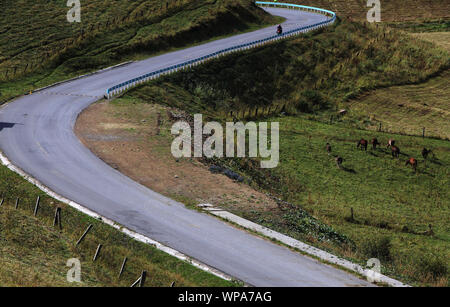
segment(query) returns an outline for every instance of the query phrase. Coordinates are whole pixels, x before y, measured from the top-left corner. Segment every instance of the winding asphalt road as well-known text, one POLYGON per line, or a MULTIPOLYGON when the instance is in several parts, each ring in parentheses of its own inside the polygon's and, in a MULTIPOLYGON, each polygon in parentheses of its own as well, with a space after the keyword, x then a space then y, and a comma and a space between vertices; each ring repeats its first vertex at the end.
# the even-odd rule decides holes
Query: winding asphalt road
MULTIPOLYGON (((132 230, 149 237, 221 271, 255 286, 364 286, 370 284, 352 275, 235 228, 209 215, 186 209, 183 205, 154 192, 130 179, 107 165, 86 148, 76 137, 73 130, 77 116, 85 108, 102 97, 108 87, 136 77, 151 71, 183 62, 190 58, 200 57, 227 47, 264 38, 274 34, 275 27, 270 27, 250 33, 242 34, 159 56, 62 84, 13 101, 0 109, 0 148, 12 163, 57 193, 82 205, 132 230)), ((322 21, 327 17, 321 15, 284 9, 266 9, 272 14, 286 17, 283 29, 287 30, 322 21)))

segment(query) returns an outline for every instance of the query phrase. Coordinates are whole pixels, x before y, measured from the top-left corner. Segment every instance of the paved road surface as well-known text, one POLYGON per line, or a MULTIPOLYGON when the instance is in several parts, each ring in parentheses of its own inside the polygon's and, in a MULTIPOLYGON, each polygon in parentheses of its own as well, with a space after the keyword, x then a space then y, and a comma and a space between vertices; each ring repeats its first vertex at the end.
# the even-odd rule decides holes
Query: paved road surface
MULTIPOLYGON (((323 264, 265 240, 236 229, 213 217, 186 208, 182 205, 155 192, 133 181, 107 165, 84 147, 74 134, 73 129, 78 114, 104 94, 106 88, 156 69, 183 62, 188 58, 198 57, 234 45, 274 35, 275 27, 269 27, 261 30, 211 42, 206 44, 166 54, 60 85, 19 99, 0 109, 0 148, 13 163, 54 191, 132 230, 147 236, 219 270, 255 286, 364 286, 368 283, 344 272, 323 264)), ((285 17, 284 30, 325 20, 325 16, 282 9, 267 9, 270 13, 285 17)))

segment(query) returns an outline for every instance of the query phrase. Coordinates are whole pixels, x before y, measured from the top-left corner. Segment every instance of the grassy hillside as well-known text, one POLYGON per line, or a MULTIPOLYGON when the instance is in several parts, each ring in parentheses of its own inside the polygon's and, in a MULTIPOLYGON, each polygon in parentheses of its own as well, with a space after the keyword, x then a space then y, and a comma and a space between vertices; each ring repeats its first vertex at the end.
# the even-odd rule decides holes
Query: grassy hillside
MULTIPOLYGON (((381 11, 382 22, 406 22, 404 21, 421 22, 435 20, 450 20, 450 3, 447 1, 431 0, 381 0, 381 11)), ((371 9, 367 7, 367 0, 287 0, 282 2, 295 3, 304 5, 308 5, 327 9, 335 11, 338 15, 345 18, 349 17, 354 20, 361 21, 366 21, 367 12, 371 9)))
POLYGON ((355 243, 356 249, 352 252, 335 248, 337 252, 360 260, 376 257, 380 258, 386 273, 416 284, 448 285, 450 248, 450 229, 448 223, 450 216, 450 144, 445 141, 358 130, 341 123, 327 124, 311 120, 306 116, 269 118, 269 121, 280 121, 280 166, 272 171, 262 171, 256 164, 243 161, 223 161, 251 178, 262 188, 295 204, 279 212, 239 212, 255 220, 292 235, 315 242, 314 238, 303 232, 305 221, 300 213, 302 208, 313 216, 330 225, 338 232, 346 236, 355 243), (374 151, 362 152, 355 147, 360 137, 369 140, 375 136, 384 145, 390 137, 395 139, 402 153, 399 159, 393 159, 389 150, 384 147, 374 151), (410 167, 405 167, 405 162, 410 156, 419 159, 418 173, 414 173, 410 167), (436 157, 425 162, 420 154, 423 147, 432 148, 436 157), (338 155, 344 158, 343 170, 337 168, 333 158, 338 155), (324 149, 327 142, 332 145, 332 154, 328 155, 324 149), (427 232, 431 223, 434 235, 427 232), (389 244, 379 243, 387 237, 389 244), (354 209, 354 220, 351 220, 351 209, 354 209))
POLYGON ((4 102, 14 96, 45 85, 103 67, 127 60, 143 58, 171 48, 177 48, 223 35, 250 30, 265 24, 278 22, 279 20, 268 15, 254 5, 252 0, 210 0, 202 1, 184 0, 180 1, 172 0, 163 2, 155 0, 149 1, 128 1, 96 0, 82 3, 82 23, 70 23, 66 21, 67 8, 64 1, 37 1, 23 0, 17 1, 7 0, 2 6, 0 22, 0 102, 4 102))
POLYGON ((375 88, 420 82, 450 66, 450 58, 448 53, 433 46, 432 44, 388 28, 347 22, 342 22, 333 27, 238 54, 234 54, 188 71, 168 76, 142 87, 130 95, 154 102, 161 102, 178 107, 186 108, 193 112, 202 112, 218 118, 256 118, 282 112, 293 114, 301 112, 317 112, 323 110, 335 110, 340 103, 375 88))
POLYGON ((450 140, 450 99, 450 71, 448 70, 426 82, 420 84, 391 87, 374 91, 352 100, 345 104, 345 107, 350 110, 349 117, 349 121, 353 123, 358 122, 357 126, 372 130, 379 130, 380 123, 383 131, 413 135, 422 135, 425 127, 425 135, 450 140))
POLYGON ((166 254, 148 245, 131 239, 117 230, 83 214, 74 209, 46 196, 31 184, 0 165, 0 190, 4 201, 0 208, 0 286, 130 286, 140 275, 143 269, 148 272, 146 286, 169 286, 173 281, 178 286, 233 286, 234 284, 200 270, 187 263, 166 254), (78 258, 81 262, 81 284, 67 282, 66 277, 69 268, 65 265, 69 258, 78 258), (62 207, 62 230, 53 226, 53 218, 56 207, 62 207), (89 224, 94 226, 80 246, 76 246, 77 241, 89 224), (37 195, 41 197, 40 208, 36 217, 32 216, 37 195), (124 257, 128 258, 124 273, 119 280, 118 275, 124 257), (98 243, 103 245, 98 260, 92 262, 98 243), (20 197, 18 209, 15 209, 16 197, 20 197))
MULTIPOLYGON (((281 163, 275 170, 261 170, 254 161, 242 159, 214 161, 228 166, 252 179, 255 187, 279 196, 291 203, 276 210, 241 209, 234 212, 260 223, 339 254, 363 262, 372 256, 382 259, 384 272, 416 285, 448 285, 450 242, 448 223, 450 208, 449 182, 450 146, 447 141, 420 138, 363 130, 371 123, 365 118, 336 119, 336 110, 346 101, 370 90, 395 85, 425 82, 433 76, 445 72, 450 62, 448 53, 432 44, 384 26, 378 27, 343 21, 334 27, 297 38, 222 58, 204 65, 151 82, 129 92, 124 98, 142 102, 163 104, 205 114, 214 119, 251 119, 264 117, 281 123, 281 163), (402 152, 400 159, 393 159, 385 147, 376 151, 362 152, 356 149, 356 142, 362 137, 369 139, 376 136, 384 145, 391 136, 397 140, 402 152), (354 244, 337 245, 331 240, 312 235, 310 215, 317 218, 350 239, 354 244), (404 165, 409 156, 419 159, 419 171, 415 173, 404 165), (436 156, 425 163, 420 154, 423 147, 432 148, 436 156), (344 169, 338 169, 334 163, 334 154, 344 157, 344 169), (333 155, 327 155, 324 148, 327 141, 333 145, 333 155), (293 115, 297 117, 269 117, 280 113, 293 115), (350 208, 354 209, 354 219, 350 218, 350 208)), ((435 116, 428 119, 431 124, 435 116)))
MULTIPOLYGON (((422 135, 424 127, 426 136, 437 137, 450 140, 450 126, 449 117, 450 103, 448 98, 450 95, 450 70, 446 70, 437 76, 423 83, 419 84, 389 87, 390 88, 380 89, 370 92, 348 102, 344 106, 350 110, 350 117, 349 121, 363 123, 358 126, 373 130, 378 130, 381 123, 383 131, 387 131, 405 134, 416 135, 422 135)), ((450 32, 436 32, 432 29, 430 32, 412 33, 414 37, 429 41, 450 53, 450 32)))

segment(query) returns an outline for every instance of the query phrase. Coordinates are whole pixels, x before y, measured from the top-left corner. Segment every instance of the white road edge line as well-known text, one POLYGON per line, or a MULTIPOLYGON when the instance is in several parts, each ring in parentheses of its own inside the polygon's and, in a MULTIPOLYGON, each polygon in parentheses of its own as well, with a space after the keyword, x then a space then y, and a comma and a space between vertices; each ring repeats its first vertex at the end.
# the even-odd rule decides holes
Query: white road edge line
POLYGON ((318 258, 329 263, 331 263, 357 273, 367 278, 373 278, 378 281, 393 287, 410 287, 408 285, 384 275, 373 271, 369 269, 365 269, 361 266, 352 262, 338 257, 332 254, 315 247, 309 245, 290 237, 265 227, 238 216, 231 213, 220 208, 215 207, 210 204, 200 204, 197 206, 213 215, 217 216, 250 230, 263 235, 269 238, 274 239, 286 245, 297 249, 305 253, 318 258))
MULTIPOLYGON (((195 267, 228 281, 239 280, 231 276, 205 264, 190 257, 176 250, 162 244, 146 236, 145 236, 126 228, 107 218, 102 216, 95 212, 83 206, 60 195, 50 189, 36 179, 25 173, 23 170, 11 163, 9 159, 0 150, 0 159, 2 164, 12 171, 16 173, 37 187, 51 197, 74 208, 75 209, 112 227, 120 231, 130 237, 140 242, 151 245, 157 249, 162 251, 176 258, 186 262, 194 266, 195 267)), ((247 286, 251 286, 248 283, 243 283, 247 286)))

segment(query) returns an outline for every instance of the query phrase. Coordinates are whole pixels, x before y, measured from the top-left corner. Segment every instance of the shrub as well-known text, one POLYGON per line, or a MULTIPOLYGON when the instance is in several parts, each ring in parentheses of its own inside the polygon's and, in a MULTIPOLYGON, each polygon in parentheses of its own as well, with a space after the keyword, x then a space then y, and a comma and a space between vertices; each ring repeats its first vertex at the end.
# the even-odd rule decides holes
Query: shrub
POLYGON ((447 262, 440 258, 436 256, 432 255, 433 256, 425 256, 420 259, 418 263, 418 269, 420 274, 425 278, 430 278, 435 281, 436 280, 447 275, 448 273, 448 267, 447 262))
POLYGON ((388 237, 383 237, 375 239, 371 239, 365 242, 362 247, 362 251, 364 255, 370 258, 377 258, 381 261, 390 262, 392 259, 391 254, 391 250, 392 246, 391 241, 388 237))

